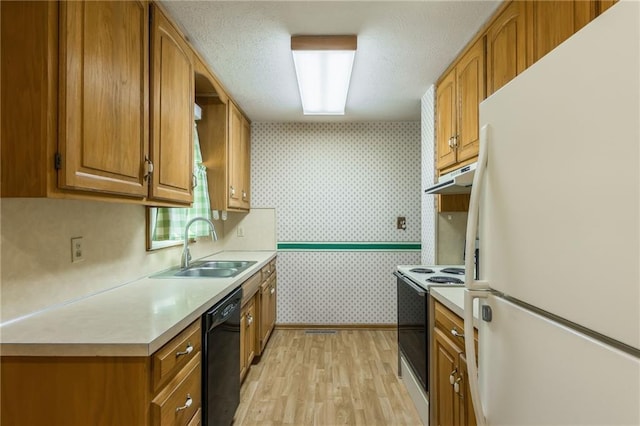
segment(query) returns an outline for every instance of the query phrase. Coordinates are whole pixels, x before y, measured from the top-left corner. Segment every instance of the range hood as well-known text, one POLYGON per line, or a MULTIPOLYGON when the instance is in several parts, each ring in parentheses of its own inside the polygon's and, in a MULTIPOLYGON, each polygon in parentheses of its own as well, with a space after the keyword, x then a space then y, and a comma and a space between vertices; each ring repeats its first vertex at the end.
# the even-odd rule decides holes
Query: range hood
POLYGON ((439 177, 438 182, 425 190, 425 194, 466 194, 470 193, 474 175, 478 163, 472 163, 448 173, 439 177))

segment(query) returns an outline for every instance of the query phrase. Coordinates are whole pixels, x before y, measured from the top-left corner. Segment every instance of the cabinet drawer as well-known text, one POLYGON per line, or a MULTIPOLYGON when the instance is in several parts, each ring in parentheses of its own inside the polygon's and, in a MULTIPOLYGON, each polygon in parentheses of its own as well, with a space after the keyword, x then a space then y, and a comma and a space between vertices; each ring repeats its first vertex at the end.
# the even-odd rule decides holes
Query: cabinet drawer
POLYGON ((201 366, 199 358, 193 358, 187 365, 156 397, 152 402, 152 426, 163 426, 186 425, 190 424, 194 416, 201 406, 201 366))
POLYGON ((200 354, 201 346, 201 330, 200 319, 198 319, 152 355, 152 372, 153 388, 155 392, 168 380, 192 359, 200 354))
POLYGON ((243 293, 241 305, 244 306, 256 293, 259 289, 262 281, 261 272, 257 272, 242 284, 243 293))
POLYGON ((276 264, 275 259, 269 263, 262 268, 262 280, 264 281, 272 275, 276 270, 276 264))
POLYGON ((440 329, 454 342, 464 347, 464 337, 460 337, 464 335, 464 324, 462 319, 440 303, 435 303, 435 326, 440 329), (456 337, 456 333, 460 335, 456 337))

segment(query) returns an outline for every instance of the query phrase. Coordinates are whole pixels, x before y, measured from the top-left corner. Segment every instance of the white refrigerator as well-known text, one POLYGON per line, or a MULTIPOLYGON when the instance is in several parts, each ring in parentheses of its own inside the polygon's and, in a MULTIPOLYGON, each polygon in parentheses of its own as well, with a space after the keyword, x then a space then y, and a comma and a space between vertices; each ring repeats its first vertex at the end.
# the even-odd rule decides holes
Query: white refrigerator
POLYGON ((478 167, 474 177, 467 230, 467 253, 473 252, 476 234, 481 242, 479 280, 473 280, 473 256, 467 256, 465 303, 465 335, 472 335, 471 303, 474 298, 480 298, 478 366, 474 363, 475 349, 471 339, 466 339, 471 391, 478 424, 501 425, 640 425, 640 2, 622 0, 483 102, 480 107, 481 134, 478 167))

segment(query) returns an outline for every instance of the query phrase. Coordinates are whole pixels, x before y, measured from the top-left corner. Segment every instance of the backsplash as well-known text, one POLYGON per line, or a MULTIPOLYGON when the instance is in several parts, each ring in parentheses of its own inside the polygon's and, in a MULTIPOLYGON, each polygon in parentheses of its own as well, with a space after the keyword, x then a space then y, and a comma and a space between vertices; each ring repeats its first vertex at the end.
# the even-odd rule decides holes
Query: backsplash
MULTIPOLYGON (((145 210, 144 206, 88 201, 53 199, 1 199, 1 235, 2 239, 1 286, 2 297, 0 318, 3 322, 55 305, 64 303, 121 285, 178 264, 182 248, 180 246, 149 252, 145 251, 145 210), (72 264, 70 238, 83 236, 83 249, 85 260, 72 264)), ((216 221, 216 226, 220 240, 213 243, 210 238, 201 238, 190 247, 194 259, 221 251, 228 243, 232 248, 250 245, 235 236, 235 227, 239 221, 252 233, 254 228, 271 229, 271 234, 275 236, 275 224, 273 220, 274 214, 272 210, 256 214, 262 225, 252 225, 249 215, 236 216, 230 214, 229 224, 216 221)), ((263 249, 274 249, 275 239, 262 238, 263 249)))
POLYGON ((437 244, 438 250, 437 252, 439 264, 454 265, 459 265, 463 264, 464 245, 466 233, 466 228, 468 212, 449 212, 447 213, 440 213, 437 215, 438 229, 437 244))
POLYGON ((391 274, 397 264, 415 264, 420 262, 420 126, 418 122, 378 122, 374 123, 252 123, 252 205, 277 208, 277 240, 281 250, 278 255, 278 323, 319 324, 395 323, 395 279, 391 274), (396 216, 406 216, 407 230, 396 230, 396 216), (364 246, 352 243, 379 243, 364 246), (294 243, 306 243, 304 248, 294 243))

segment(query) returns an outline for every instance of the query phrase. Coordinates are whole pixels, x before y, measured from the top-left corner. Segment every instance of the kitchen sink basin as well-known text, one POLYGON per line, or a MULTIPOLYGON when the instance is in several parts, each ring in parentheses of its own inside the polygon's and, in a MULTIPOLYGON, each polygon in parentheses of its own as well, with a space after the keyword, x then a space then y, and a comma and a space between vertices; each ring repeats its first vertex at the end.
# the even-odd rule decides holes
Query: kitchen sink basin
POLYGON ((195 267, 197 268, 192 268, 180 270, 173 275, 179 277, 204 277, 225 278, 232 277, 238 274, 239 270, 235 268, 217 268, 195 267))
POLYGON ((196 261, 198 262, 193 262, 190 268, 204 267, 205 268, 241 268, 246 269, 246 267, 252 265, 256 263, 255 261, 196 261))
POLYGON ((237 275, 257 262, 255 261, 197 261, 192 263, 187 269, 173 268, 151 276, 153 278, 229 278, 237 275))

